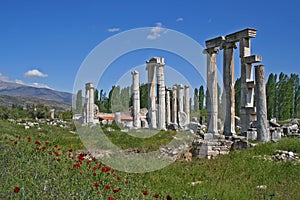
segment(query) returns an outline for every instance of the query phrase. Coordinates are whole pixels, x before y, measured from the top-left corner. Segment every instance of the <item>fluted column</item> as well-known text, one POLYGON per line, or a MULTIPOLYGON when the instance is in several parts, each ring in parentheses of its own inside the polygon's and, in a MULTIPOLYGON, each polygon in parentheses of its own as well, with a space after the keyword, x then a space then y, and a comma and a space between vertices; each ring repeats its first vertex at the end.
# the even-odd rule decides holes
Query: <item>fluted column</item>
POLYGON ((216 69, 217 71, 216 63, 216 55, 218 54, 219 50, 216 48, 209 48, 204 51, 207 55, 207 96, 207 100, 206 104, 207 108, 208 131, 206 132, 213 134, 219 133, 218 132, 218 127, 217 123, 218 119, 218 100, 217 79, 216 69))
POLYGON ((170 89, 168 88, 166 88, 166 123, 167 125, 171 123, 171 112, 170 97, 170 89))
POLYGON ((257 65, 259 66, 255 66, 255 70, 256 90, 256 96, 255 94, 256 99, 257 117, 257 137, 259 141, 262 141, 267 142, 271 140, 270 133, 268 127, 267 113, 266 96, 265 78, 264 73, 264 65, 257 65))
POLYGON ((156 97, 155 90, 154 73, 155 65, 151 63, 147 63, 146 69, 148 72, 148 110, 149 122, 149 126, 151 129, 155 129, 157 128, 156 119, 156 97))
POLYGON ((185 88, 184 93, 185 91, 184 100, 184 111, 186 115, 186 124, 189 124, 190 122, 190 89, 189 85, 185 85, 185 88))
POLYGON ((235 132, 235 100, 234 79, 234 56, 233 49, 237 47, 236 46, 235 43, 225 43, 222 45, 223 53, 223 78, 225 97, 225 112, 224 131, 224 135, 227 136, 231 136, 236 133, 235 132))
POLYGON ((130 74, 132 74, 132 85, 133 103, 133 127, 138 128, 142 127, 141 126, 140 113, 140 100, 139 83, 139 73, 136 71, 134 71, 130 74))
POLYGON ((158 125, 157 129, 164 129, 166 128, 165 123, 166 108, 165 103, 165 90, 164 73, 164 64, 157 64, 156 69, 157 80, 158 88, 158 125))
POLYGON ((177 114, 178 110, 177 105, 177 86, 174 85, 172 89, 172 122, 175 124, 177 124, 177 116, 178 118, 177 114))

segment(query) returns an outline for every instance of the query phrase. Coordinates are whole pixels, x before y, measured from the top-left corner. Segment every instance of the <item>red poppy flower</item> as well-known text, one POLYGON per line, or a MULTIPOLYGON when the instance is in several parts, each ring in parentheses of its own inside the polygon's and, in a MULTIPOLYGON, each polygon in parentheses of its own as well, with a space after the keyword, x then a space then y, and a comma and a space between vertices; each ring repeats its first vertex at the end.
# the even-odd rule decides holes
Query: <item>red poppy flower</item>
POLYGON ((49 143, 49 141, 47 141, 46 140, 45 145, 48 145, 49 143))
POLYGON ((29 137, 27 139, 29 143, 31 141, 31 137, 29 137))
POLYGON ((15 141, 14 144, 17 145, 17 141, 15 141))
POLYGON ((99 185, 96 181, 93 185, 94 187, 98 187, 99 185))
POLYGON ((172 200, 172 197, 169 195, 168 194, 166 198, 168 199, 166 200, 172 200))
POLYGON ((59 152, 54 152, 56 156, 59 156, 59 152))
POLYGON ((20 189, 19 187, 15 187, 14 190, 15 193, 17 193, 21 190, 20 189))
POLYGON ((59 158, 57 158, 57 160, 59 163, 61 159, 59 158))
POLYGON ((53 152, 49 151, 49 155, 52 155, 52 153, 53 152))
POLYGON ((69 149, 69 152, 73 152, 73 150, 71 149, 69 149))
POLYGON ((80 170, 80 174, 83 174, 82 170, 81 172, 80 170))
POLYGON ((45 146, 40 149, 44 150, 46 149, 46 148, 45 146))
POLYGON ((159 196, 160 195, 156 194, 152 197, 157 198, 159 198, 159 196))
POLYGON ((116 200, 112 197, 109 197, 108 200, 116 200))
POLYGON ((149 193, 145 190, 141 192, 144 194, 142 195, 147 195, 149 193))
POLYGON ((81 161, 84 160, 84 156, 80 154, 77 158, 79 158, 77 159, 81 161))
POLYGON ((110 185, 108 185, 104 188, 106 189, 110 189, 110 185))
POLYGON ((116 193, 120 190, 113 190, 114 193, 116 193))
POLYGON ((68 171, 72 170, 70 169, 72 168, 67 168, 68 171))
POLYGON ((36 145, 40 145, 42 144, 38 141, 36 141, 35 143, 36 145))
POLYGON ((125 180, 125 183, 128 184, 130 182, 127 180, 125 180))
POLYGON ((58 145, 53 146, 56 148, 58 148, 58 145))
POLYGON ((94 171, 93 176, 96 176, 96 172, 95 173, 94 171))

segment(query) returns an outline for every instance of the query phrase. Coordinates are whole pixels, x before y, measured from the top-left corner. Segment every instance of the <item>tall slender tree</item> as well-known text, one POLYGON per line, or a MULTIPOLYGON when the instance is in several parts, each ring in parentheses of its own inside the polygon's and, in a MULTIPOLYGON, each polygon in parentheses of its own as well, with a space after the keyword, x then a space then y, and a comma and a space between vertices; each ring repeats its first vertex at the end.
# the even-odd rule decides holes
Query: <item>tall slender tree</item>
POLYGON ((266 84, 267 106, 267 111, 268 117, 269 119, 275 117, 276 115, 275 110, 276 112, 276 83, 277 75, 275 75, 272 73, 271 73, 268 78, 267 84, 266 84))
POLYGON ((236 79, 234 86, 235 94, 235 114, 236 116, 240 116, 241 100, 241 78, 237 78, 239 79, 236 79))
POLYGON ((196 87, 194 90, 194 110, 197 114, 199 111, 199 95, 198 90, 196 87))
POLYGON ((200 111, 204 109, 204 99, 205 97, 204 88, 202 84, 199 89, 199 109, 200 111))
POLYGON ((77 92, 76 101, 76 113, 81 114, 83 110, 82 111, 83 107, 82 97, 83 99, 82 94, 82 90, 80 90, 77 92))

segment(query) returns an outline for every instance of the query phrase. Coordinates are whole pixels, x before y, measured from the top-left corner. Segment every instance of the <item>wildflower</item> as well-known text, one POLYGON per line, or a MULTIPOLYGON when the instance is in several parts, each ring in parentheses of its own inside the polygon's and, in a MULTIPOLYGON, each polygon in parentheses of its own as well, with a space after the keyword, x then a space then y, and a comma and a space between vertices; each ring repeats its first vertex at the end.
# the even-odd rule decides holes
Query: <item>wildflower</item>
POLYGON ((45 145, 48 145, 49 143, 49 141, 47 141, 46 140, 45 145))
POLYGON ((46 148, 45 146, 40 149, 44 150, 46 149, 46 148))
POLYGON ((42 144, 38 141, 36 141, 35 143, 36 145, 40 145, 42 144))
POLYGON ((77 159, 81 161, 84 160, 84 157, 81 153, 77 158, 79 158, 77 159))
POLYGON ((147 195, 149 193, 145 190, 143 191, 142 192, 143 195, 147 195))
POLYGON ((54 152, 56 156, 59 156, 59 152, 54 152))
POLYGON ((93 176, 96 176, 96 172, 95 173, 94 171, 93 176))
POLYGON ((72 169, 70 167, 66 169, 69 171, 72 169))
POLYGON ((113 190, 114 193, 116 193, 120 190, 113 190))
POLYGON ((59 158, 57 158, 57 160, 59 163, 61 159, 59 158))
POLYGON ((166 200, 172 200, 172 197, 169 195, 168 194, 166 198, 168 199, 166 200))
POLYGON ((159 199, 159 195, 157 194, 156 193, 153 197, 157 199, 158 197, 159 199))
POLYGON ((38 138, 41 138, 41 136, 42 135, 38 134, 38 138))
POLYGON ((94 187, 98 187, 99 185, 96 181, 93 185, 94 187))
POLYGON ((20 189, 19 187, 15 187, 14 190, 15 193, 17 193, 21 190, 20 189))
POLYGON ((80 172, 81 176, 83 173, 81 170, 80 172))
POLYGON ((17 145, 17 141, 15 141, 14 144, 17 145))
POLYGON ((108 200, 116 200, 112 197, 109 197, 108 200))
POLYGON ((128 184, 130 182, 127 180, 125 180, 125 184, 128 184))
POLYGON ((74 151, 71 149, 69 149, 70 154, 72 152, 74 151))
POLYGON ((110 185, 108 185, 104 188, 106 189, 110 189, 110 185))
POLYGON ((28 142, 32 141, 31 140, 31 137, 30 136, 27 138, 28 142))

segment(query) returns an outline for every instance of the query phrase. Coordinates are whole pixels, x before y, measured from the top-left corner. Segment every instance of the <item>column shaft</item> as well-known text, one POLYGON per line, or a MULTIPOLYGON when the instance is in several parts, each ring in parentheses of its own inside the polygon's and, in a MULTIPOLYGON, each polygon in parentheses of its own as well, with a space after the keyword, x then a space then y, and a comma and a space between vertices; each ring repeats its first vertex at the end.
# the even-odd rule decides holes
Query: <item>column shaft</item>
POLYGON ((162 64, 157 64, 156 70, 158 89, 158 125, 158 129, 164 129, 166 128, 165 123, 166 106, 165 105, 165 91, 164 74, 164 65, 162 64))
POLYGON ((148 72, 148 109, 149 125, 150 128, 155 129, 157 128, 156 119, 156 99, 155 88, 154 75, 154 71, 155 65, 153 64, 147 64, 147 66, 146 68, 148 72))
POLYGON ((132 87, 133 101, 133 125, 135 128, 139 128, 141 127, 140 112, 140 100, 139 83, 139 73, 137 71, 133 71, 132 73, 133 83, 132 87))
POLYGON ((256 93, 255 97, 256 97, 257 117, 257 137, 259 141, 266 141, 264 142, 270 141, 270 133, 268 129, 267 111, 266 98, 266 89, 265 84, 264 69, 264 65, 257 65, 259 66, 255 66, 255 71, 256 89, 256 93))
POLYGON ((189 124, 190 122, 190 89, 189 85, 185 85, 185 89, 184 102, 184 112, 185 112, 187 117, 186 120, 186 124, 189 124))
POLYGON ((172 89, 172 122, 175 124, 177 124, 177 114, 178 110, 177 105, 177 87, 174 85, 172 89))
POLYGON ((166 123, 168 126, 171 122, 171 112, 170 97, 170 89, 166 89, 166 123))
POLYGON ((233 49, 236 48, 235 44, 233 43, 225 43, 222 48, 224 49, 223 52, 223 78, 225 97, 225 115, 224 128, 224 132, 225 136, 231 136, 236 133, 235 132, 235 101, 234 80, 234 58, 233 49))

